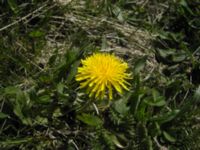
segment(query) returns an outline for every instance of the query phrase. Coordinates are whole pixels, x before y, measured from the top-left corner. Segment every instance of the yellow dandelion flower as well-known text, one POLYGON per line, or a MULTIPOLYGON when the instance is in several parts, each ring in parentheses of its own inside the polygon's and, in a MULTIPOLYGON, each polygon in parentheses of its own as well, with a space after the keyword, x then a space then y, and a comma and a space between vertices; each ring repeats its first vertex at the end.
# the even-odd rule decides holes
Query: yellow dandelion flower
POLYGON ((121 94, 122 94, 123 89, 128 90, 129 90, 127 86, 131 85, 125 80, 130 79, 130 74, 126 73, 126 72, 128 68, 128 64, 121 59, 112 54, 102 53, 97 53, 88 57, 84 60, 81 61, 82 65, 81 67, 78 67, 78 72, 76 76, 76 81, 80 81, 80 88, 87 88, 87 92, 89 95, 89 97, 95 96, 95 98, 100 98, 102 99, 106 94, 108 90, 108 94, 110 101, 113 97, 113 89, 114 89, 121 94))

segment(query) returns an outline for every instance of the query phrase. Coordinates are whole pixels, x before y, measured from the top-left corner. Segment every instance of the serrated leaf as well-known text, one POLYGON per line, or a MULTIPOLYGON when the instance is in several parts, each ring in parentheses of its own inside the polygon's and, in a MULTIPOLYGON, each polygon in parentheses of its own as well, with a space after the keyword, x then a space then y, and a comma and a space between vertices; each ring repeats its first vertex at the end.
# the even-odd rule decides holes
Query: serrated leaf
POLYGON ((83 113, 83 114, 77 116, 77 119, 83 122, 88 125, 98 127, 96 126, 101 126, 103 124, 102 120, 98 117, 90 114, 83 113))

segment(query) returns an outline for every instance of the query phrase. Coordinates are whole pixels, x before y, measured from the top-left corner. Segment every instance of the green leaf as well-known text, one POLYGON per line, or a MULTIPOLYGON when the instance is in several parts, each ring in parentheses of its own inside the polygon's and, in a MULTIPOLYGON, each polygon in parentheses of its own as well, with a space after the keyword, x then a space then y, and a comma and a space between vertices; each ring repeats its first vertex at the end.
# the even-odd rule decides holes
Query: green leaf
POLYGON ((19 87, 12 86, 8 86, 10 87, 6 87, 4 90, 4 94, 7 95, 13 95, 18 93, 21 92, 21 89, 17 88, 19 87))
POLYGON ((151 137, 156 137, 161 135, 162 133, 160 126, 157 122, 153 122, 148 125, 148 130, 150 136, 151 134, 151 137))
POLYGON ((67 52, 65 55, 67 67, 68 66, 72 64, 76 61, 78 56, 80 52, 78 49, 72 49, 74 50, 67 51, 67 52))
POLYGON ((80 64, 80 60, 78 61, 77 61, 71 65, 71 67, 69 73, 68 72, 66 83, 69 84, 75 76, 77 73, 77 69, 80 64))
POLYGON ((24 116, 24 114, 23 114, 21 106, 18 104, 16 106, 15 104, 14 110, 13 110, 16 116, 18 116, 20 120, 21 120, 23 124, 27 125, 31 125, 32 123, 30 118, 24 116))
POLYGON ((113 13, 121 23, 122 21, 123 23, 124 19, 123 14, 120 8, 116 6, 114 6, 112 10, 113 13))
POLYGON ((52 116, 55 118, 60 117, 63 115, 60 109, 61 108, 56 108, 54 111, 52 116))
POLYGON ((59 94, 63 94, 64 89, 65 85, 63 83, 59 83, 57 86, 57 91, 59 94))
POLYGON ((121 149, 125 148, 119 141, 117 137, 113 134, 109 135, 109 136, 112 141, 116 146, 117 147, 121 149))
POLYGON ((175 49, 166 49, 168 50, 162 49, 156 49, 156 50, 160 57, 161 55, 162 58, 166 58, 170 56, 175 54, 176 50, 175 52, 175 49))
POLYGON ((180 0, 179 4, 185 7, 188 7, 186 0, 180 0))
POLYGON ((16 87, 12 86, 14 87, 8 87, 4 89, 4 94, 9 96, 13 96, 13 99, 9 99, 13 106, 13 111, 16 116, 21 120, 23 124, 30 125, 32 124, 31 118, 29 117, 28 116, 28 112, 24 112, 26 109, 26 111, 29 110, 30 104, 30 98, 28 94, 24 92, 20 89, 16 87))
POLYGON ((49 104, 52 100, 50 96, 51 95, 43 95, 39 97, 39 101, 37 102, 44 104, 49 104))
POLYGON ((127 107, 126 102, 124 99, 120 99, 120 100, 114 102, 114 109, 119 113, 123 115, 126 115, 128 113, 129 109, 129 107, 127 107))
POLYGON ((194 99, 196 102, 200 102, 200 85, 196 90, 194 95, 194 99))
POLYGON ((10 118, 8 117, 10 116, 2 112, 0 112, 0 119, 10 118))
POLYGON ((159 92, 154 89, 152 89, 152 95, 153 97, 146 98, 144 101, 145 103, 151 106, 155 106, 160 107, 165 105, 166 104, 165 100, 163 96, 159 96, 161 95, 158 93, 159 92))
POLYGON ((35 124, 43 125, 47 125, 48 123, 48 119, 40 116, 37 116, 34 120, 35 124))
POLYGON ((159 100, 154 102, 153 101, 145 100, 144 102, 151 106, 155 106, 160 107, 165 105, 167 103, 162 99, 159 100))
POLYGON ((177 118, 175 117, 179 114, 180 110, 176 109, 177 110, 172 110, 172 111, 162 115, 153 117, 151 120, 152 121, 157 121, 160 125, 164 123, 169 122, 175 118, 177 118))
POLYGON ((0 147, 3 146, 9 146, 7 145, 11 146, 14 146, 19 145, 25 143, 31 142, 33 139, 32 137, 26 137, 24 138, 20 138, 6 139, 0 141, 0 147))
POLYGON ((45 33, 39 30, 36 30, 29 33, 29 35, 30 37, 35 38, 41 37, 45 35, 45 33))
POLYGON ((176 139, 169 134, 165 131, 163 131, 163 136, 164 136, 167 141, 168 139, 168 141, 173 143, 176 142, 176 139))
POLYGON ((103 122, 102 121, 99 117, 95 116, 94 116, 90 114, 83 113, 83 114, 77 116, 77 119, 81 121, 90 126, 95 126, 93 127, 102 126, 103 122))
POLYGON ((27 111, 31 111, 29 109, 29 99, 28 95, 24 92, 20 91, 22 92, 20 92, 17 94, 15 102, 13 106, 14 107, 13 110, 14 114, 21 120, 23 124, 27 125, 31 125, 32 123, 31 119, 28 115, 29 112, 27 111))
POLYGON ((176 53, 178 54, 174 54, 172 57, 172 61, 175 62, 181 62, 185 60, 187 56, 186 53, 176 53))
POLYGON ((15 0, 7 0, 9 6, 12 11, 16 14, 18 12, 18 8, 17 4, 15 0))
POLYGON ((107 41, 106 36, 103 36, 102 39, 101 49, 104 50, 107 48, 108 48, 108 44, 107 41))
POLYGON ((135 74, 137 74, 142 70, 143 70, 146 64, 147 56, 144 56, 144 57, 136 61, 134 65, 134 70, 135 74))
POLYGON ((58 67, 56 69, 54 75, 56 77, 54 77, 56 81, 60 81, 62 78, 66 78, 67 77, 66 74, 67 72, 68 77, 69 75, 68 82, 73 78, 73 77, 75 73, 76 69, 73 70, 73 66, 72 68, 73 64, 74 66, 78 65, 79 61, 78 63, 78 58, 80 55, 80 50, 76 49, 72 49, 74 50, 70 50, 66 52, 65 56, 65 60, 64 60, 60 62, 58 67), (72 73, 70 75, 70 71, 71 69, 72 73))

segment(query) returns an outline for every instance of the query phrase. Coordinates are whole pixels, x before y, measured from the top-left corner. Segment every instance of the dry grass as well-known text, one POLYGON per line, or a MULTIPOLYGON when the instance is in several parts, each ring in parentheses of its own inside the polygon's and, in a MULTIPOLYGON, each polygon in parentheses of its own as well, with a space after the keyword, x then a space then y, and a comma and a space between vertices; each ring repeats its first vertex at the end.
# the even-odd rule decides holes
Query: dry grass
MULTIPOLYGON (((108 52, 113 52, 117 54, 122 56, 126 55, 133 61, 144 56, 148 56, 147 65, 147 70, 151 71, 158 67, 158 65, 154 57, 154 52, 152 44, 152 41, 156 36, 144 29, 137 27, 131 25, 125 22, 123 23, 118 21, 117 19, 106 16, 99 15, 95 16, 90 14, 86 12, 87 7, 84 7, 83 3, 75 1, 67 1, 66 8, 69 4, 70 10, 66 12, 64 16, 53 16, 51 22, 51 29, 47 37, 47 46, 42 53, 42 57, 39 57, 39 62, 45 64, 49 58, 53 53, 55 49, 59 49, 59 53, 63 53, 65 50, 70 48, 71 44, 70 34, 68 31, 73 30, 77 31, 77 29, 85 32, 88 40, 95 42, 95 47, 101 51, 108 52)), ((59 4, 63 5, 62 1, 59 1, 59 4)))

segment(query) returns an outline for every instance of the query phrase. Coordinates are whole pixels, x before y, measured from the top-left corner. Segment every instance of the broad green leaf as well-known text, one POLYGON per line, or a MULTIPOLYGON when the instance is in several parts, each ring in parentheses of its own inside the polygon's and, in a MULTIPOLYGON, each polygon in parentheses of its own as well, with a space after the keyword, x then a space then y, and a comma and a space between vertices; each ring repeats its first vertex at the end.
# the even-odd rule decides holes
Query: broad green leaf
POLYGON ((31 125, 32 123, 31 119, 29 117, 25 117, 22 111, 22 106, 21 108, 20 104, 17 103, 15 106, 13 112, 14 110, 15 115, 19 117, 19 118, 22 122, 23 124, 27 125, 31 125))
POLYGON ((105 36, 103 36, 102 39, 101 49, 104 50, 109 47, 108 46, 107 40, 105 36))
POLYGON ((174 54, 172 57, 172 61, 175 62, 181 62, 186 59, 187 56, 186 53, 176 53, 178 54, 174 54))
POLYGON ((165 114, 159 115, 161 116, 156 116, 151 119, 151 121, 157 121, 160 125, 164 123, 168 122, 176 118, 177 115, 179 114, 180 110, 176 109, 177 110, 172 110, 172 111, 165 114))
POLYGON ((170 55, 174 55, 176 51, 174 50, 176 49, 166 49, 168 50, 162 49, 156 49, 156 50, 158 53, 162 58, 166 58, 170 56, 170 55))
POLYGON ((116 6, 114 6, 112 10, 113 13, 121 23, 122 21, 123 23, 124 19, 123 14, 120 8, 116 6))
POLYGON ((0 112, 0 119, 10 118, 8 117, 10 116, 2 112, 0 112))
POLYGON ((39 30, 36 30, 29 33, 29 35, 30 37, 35 38, 41 37, 45 35, 44 32, 43 32, 39 30))
POLYGON ((77 69, 80 64, 80 61, 76 61, 76 62, 72 64, 68 74, 67 77, 67 81, 66 79, 67 84, 69 84, 75 76, 77 73, 77 69))
POLYGON ((6 87, 4 90, 4 94, 9 95, 13 95, 18 93, 21 92, 21 89, 17 88, 19 87, 12 86, 8 86, 10 87, 6 87))
POLYGON ((119 141, 117 137, 113 134, 109 135, 109 136, 112 141, 116 146, 116 147, 121 148, 119 149, 125 148, 119 141))
POLYGON ((114 103, 114 109, 119 113, 123 115, 126 115, 128 113, 129 109, 129 107, 127 107, 126 102, 124 99, 121 99, 115 102, 114 103))
POLYGON ((139 109, 140 109, 140 105, 142 101, 142 99, 144 95, 146 92, 146 88, 142 88, 140 84, 140 79, 139 74, 135 76, 134 79, 135 84, 134 82, 134 84, 136 87, 134 91, 131 93, 133 93, 129 99, 130 104, 130 108, 131 112, 135 115, 137 114, 139 109))
POLYGON ((182 6, 187 7, 188 7, 186 0, 180 0, 179 2, 182 6))
POLYGON ((136 61, 136 63, 134 65, 134 71, 137 75, 141 70, 143 70, 146 64, 147 56, 144 56, 144 57, 136 61))
POLYGON ((200 102, 200 85, 196 90, 194 95, 194 99, 196 102, 200 102))
POLYGON ((157 101, 154 102, 150 101, 149 102, 148 100, 144 102, 151 106, 155 106, 160 107, 165 105, 167 103, 163 100, 157 101))
POLYGON ((168 140, 170 142, 174 142, 172 143, 176 142, 176 139, 168 133, 165 131, 163 131, 163 135, 167 141, 168 140))
POLYGON ((89 114, 83 113, 83 114, 77 116, 78 119, 88 125, 98 127, 96 126, 100 126, 104 123, 102 121, 99 117, 89 114))
POLYGON ((60 62, 59 66, 56 68, 54 77, 55 79, 55 80, 59 81, 63 78, 66 78, 68 74, 70 77, 67 79, 70 81, 74 74, 76 70, 77 69, 73 70, 72 65, 76 65, 74 66, 78 65, 78 58, 80 54, 80 50, 76 49, 71 50, 67 51, 66 55, 65 53, 65 58, 64 60, 60 62), (72 72, 70 76, 70 72, 71 68, 73 73, 72 72))
POLYGON ((57 86, 57 91, 59 94, 63 94, 63 92, 65 85, 63 83, 59 83, 57 86))
POLYGON ((19 145, 25 143, 31 142, 33 139, 32 137, 27 137, 23 138, 20 138, 6 139, 0 141, 0 146, 1 146, 4 145, 2 146, 15 145, 19 145))
POLYGON ((165 105, 166 104, 165 100, 163 96, 159 96, 161 95, 158 93, 159 92, 154 89, 152 89, 152 95, 153 97, 146 98, 144 101, 146 103, 151 106, 155 106, 160 107, 165 105))
POLYGON ((14 106, 13 111, 17 117, 21 120, 23 124, 27 125, 31 125, 32 123, 31 119, 28 115, 29 112, 27 111, 31 111, 29 109, 29 99, 28 95, 25 94, 27 93, 25 93, 21 91, 22 92, 17 93, 16 99, 15 101, 15 105, 14 103, 13 108, 14 106))
POLYGON ((43 125, 47 125, 48 123, 48 119, 40 116, 37 116, 34 120, 35 124, 43 125))
POLYGON ((66 55, 65 53, 66 64, 67 66, 72 64, 73 63, 77 60, 77 56, 78 56, 80 51, 77 49, 72 49, 74 50, 67 51, 66 55))
POLYGON ((56 108, 53 113, 53 117, 57 118, 58 117, 62 116, 63 115, 60 109, 61 108, 56 108))
POLYGON ((135 116, 137 120, 142 122, 146 122, 146 121, 148 118, 149 113, 147 111, 147 105, 145 103, 141 102, 141 103, 138 108, 139 109, 135 112, 135 116))
POLYGON ((38 102, 44 104, 49 104, 52 100, 50 95, 42 95, 41 97, 40 95, 38 102))

